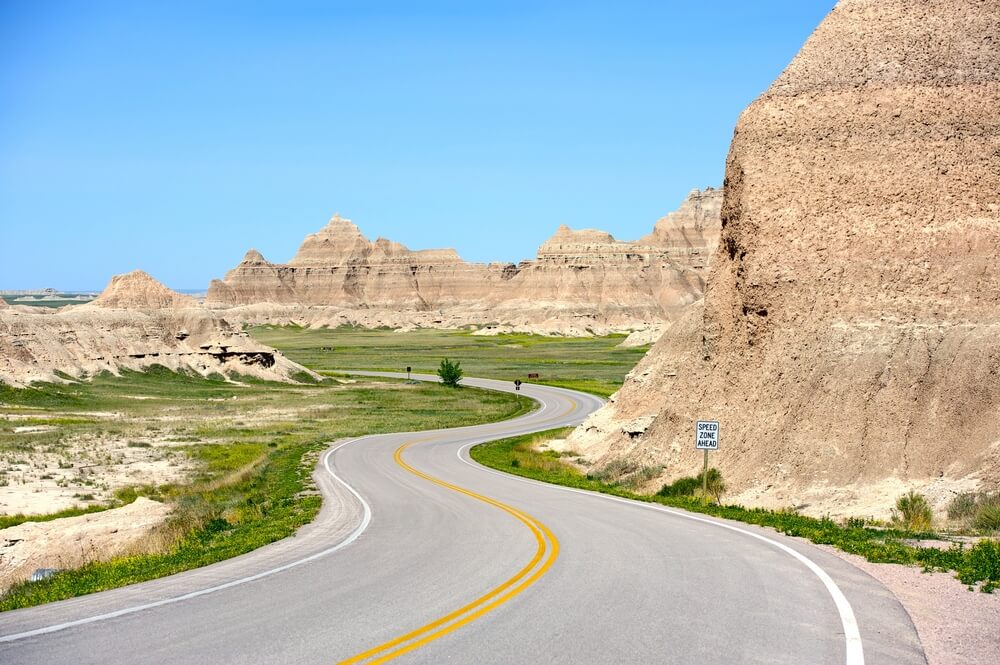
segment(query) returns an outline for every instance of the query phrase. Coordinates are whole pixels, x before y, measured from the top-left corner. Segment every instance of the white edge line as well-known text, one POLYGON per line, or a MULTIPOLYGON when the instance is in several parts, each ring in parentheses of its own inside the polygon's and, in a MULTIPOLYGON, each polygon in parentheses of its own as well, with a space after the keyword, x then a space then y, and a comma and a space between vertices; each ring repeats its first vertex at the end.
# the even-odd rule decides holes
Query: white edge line
POLYGON ((582 494, 666 513, 687 519, 708 524, 740 533, 762 541, 790 555, 802 563, 819 578, 832 598, 839 614, 843 629, 846 646, 846 665, 864 665, 864 652, 858 624, 852 606, 837 584, 824 569, 807 557, 796 550, 776 540, 726 523, 649 503, 630 500, 615 496, 552 484, 498 471, 484 466, 463 456, 471 447, 485 442, 483 440, 464 444, 457 452, 458 459, 468 465, 483 471, 511 479, 573 493, 582 494))
MULTIPOLYGON (((102 621, 206 595, 270 576, 310 562, 338 551, 355 541, 368 527, 372 518, 372 510, 369 504, 352 486, 337 475, 330 466, 330 459, 333 453, 345 446, 361 440, 386 435, 371 435, 347 440, 327 450, 323 457, 323 465, 329 474, 349 491, 363 506, 363 517, 358 526, 343 540, 334 546, 311 555, 256 574, 181 595, 88 617, 18 633, 0 636, 0 643, 8 643, 31 637, 52 633, 78 626, 102 621)), ((542 407, 505 423, 515 423, 523 418, 536 417, 545 411, 549 406, 537 398, 536 401, 542 407)), ((465 427, 447 428, 447 431, 467 429, 465 427)), ((483 427, 480 425, 467 427, 483 427)))
POLYGON ((330 466, 330 456, 344 446, 368 437, 360 437, 343 442, 327 450, 323 459, 323 465, 331 476, 359 500, 363 508, 363 518, 357 527, 343 540, 331 547, 311 555, 256 574, 185 594, 93 616, 0 637, 0 643, 11 642, 30 637, 51 633, 78 626, 105 620, 191 599, 261 579, 315 560, 342 549, 356 540, 367 528, 371 522, 372 512, 370 505, 353 487, 337 475, 330 466))
MULTIPOLYGON (((358 526, 343 540, 334 546, 308 556, 256 574, 177 596, 62 623, 13 634, 0 636, 0 643, 8 643, 31 637, 52 633, 78 626, 102 621, 134 613, 199 597, 254 581, 288 570, 331 554, 354 542, 368 527, 372 518, 372 510, 369 504, 352 486, 337 475, 330 466, 330 459, 333 453, 345 446, 361 440, 384 435, 370 435, 347 440, 327 450, 323 457, 323 464, 328 473, 358 499, 363 508, 363 517, 358 526)), ((541 400, 529 396, 541 405, 541 408, 504 423, 515 423, 524 418, 537 417, 547 409, 548 405, 541 400)), ((546 386, 536 386, 543 389, 550 389, 565 394, 577 395, 576 391, 546 386)), ((461 430, 468 427, 448 428, 446 431, 461 430)), ((499 434, 499 438, 518 434, 499 434)), ((496 390, 499 388, 486 388, 496 390)))

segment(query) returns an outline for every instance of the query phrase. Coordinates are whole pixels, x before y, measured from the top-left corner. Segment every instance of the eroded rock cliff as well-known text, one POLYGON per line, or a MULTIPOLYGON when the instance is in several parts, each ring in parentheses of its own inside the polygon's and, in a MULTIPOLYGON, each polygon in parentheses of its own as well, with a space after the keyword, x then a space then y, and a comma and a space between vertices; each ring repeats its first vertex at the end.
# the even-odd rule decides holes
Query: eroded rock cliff
POLYGON ((237 326, 233 326, 224 318, 199 306, 195 300, 172 291, 145 273, 138 271, 114 277, 103 293, 91 303, 52 310, 47 308, 11 307, 0 312, 0 382, 15 386, 24 386, 37 381, 59 381, 66 377, 90 377, 105 371, 117 374, 123 369, 139 370, 155 365, 202 374, 244 375, 273 380, 286 380, 306 369, 286 359, 275 350, 255 342, 237 326))
POLYGON ((323 230, 308 236, 289 264, 271 264, 253 249, 224 279, 211 282, 207 302, 214 307, 235 307, 227 315, 253 321, 276 319, 314 325, 342 324, 455 327, 472 324, 497 324, 523 330, 579 335, 664 326, 702 295, 708 254, 718 241, 721 190, 693 191, 678 211, 658 221, 655 232, 638 242, 623 242, 602 231, 570 229, 564 225, 539 248, 536 258, 516 264, 478 264, 465 262, 451 249, 414 251, 387 239, 367 240, 353 223, 336 215, 323 230))
POLYGON ((711 417, 722 421, 722 451, 713 456, 740 502, 761 505, 808 504, 811 512, 885 514, 897 494, 918 486, 940 505, 954 490, 1000 483, 1000 87, 1000 2, 963 0, 842 0, 821 24, 783 74, 739 118, 727 163, 721 244, 715 254, 703 314, 691 309, 662 339, 612 403, 575 433, 568 445, 583 448, 599 465, 620 456, 666 465, 665 479, 698 471, 700 462, 693 445, 693 421, 711 417))

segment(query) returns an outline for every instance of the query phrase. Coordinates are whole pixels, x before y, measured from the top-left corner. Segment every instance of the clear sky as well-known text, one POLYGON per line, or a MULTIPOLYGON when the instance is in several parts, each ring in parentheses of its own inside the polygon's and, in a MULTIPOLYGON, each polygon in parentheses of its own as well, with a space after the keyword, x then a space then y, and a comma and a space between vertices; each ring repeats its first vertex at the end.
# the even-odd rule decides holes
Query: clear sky
POLYGON ((416 249, 451 245, 466 259, 516 261, 530 257, 559 224, 607 230, 622 240, 641 237, 693 187, 720 186, 732 130, 740 111, 770 84, 833 5, 835 0, 528 2, 475 0, 403 2, 135 2, 0 0, 0 288, 100 289, 113 274, 141 267, 174 288, 204 288, 255 246, 271 261, 288 261, 305 235, 320 228, 335 211, 354 220, 369 237, 386 236, 416 249))

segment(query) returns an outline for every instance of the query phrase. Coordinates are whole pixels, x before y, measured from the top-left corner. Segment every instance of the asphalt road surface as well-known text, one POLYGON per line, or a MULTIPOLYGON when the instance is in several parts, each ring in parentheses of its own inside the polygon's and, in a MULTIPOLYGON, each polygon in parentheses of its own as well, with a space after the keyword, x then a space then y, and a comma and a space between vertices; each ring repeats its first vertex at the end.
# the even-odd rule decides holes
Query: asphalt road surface
MULTIPOLYGON (((315 476, 326 499, 317 520, 292 537, 231 560, 162 579, 53 604, 0 614, 0 662, 4 665, 114 663, 282 663, 568 664, 681 663, 909 664, 926 662, 915 630, 905 610, 880 583, 851 565, 804 542, 750 526, 525 480, 480 467, 467 458, 468 445, 486 440, 579 423, 601 404, 597 398, 568 390, 524 384, 521 391, 541 403, 537 411, 504 423, 429 432, 389 434, 338 442, 322 457, 315 476)), ((467 384, 512 391, 511 383, 466 379, 467 384)))

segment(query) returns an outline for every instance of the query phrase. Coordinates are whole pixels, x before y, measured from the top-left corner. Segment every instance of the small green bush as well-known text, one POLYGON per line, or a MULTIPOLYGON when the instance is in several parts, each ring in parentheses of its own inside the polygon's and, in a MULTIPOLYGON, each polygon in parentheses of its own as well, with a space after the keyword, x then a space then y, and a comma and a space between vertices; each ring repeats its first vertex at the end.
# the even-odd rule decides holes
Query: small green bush
POLYGON ((974 492, 963 492, 956 495, 949 503, 946 510, 949 519, 956 520, 964 520, 974 517, 977 507, 977 494, 974 492))
MULTIPOLYGON (((700 473, 696 476, 680 478, 670 484, 666 484, 657 492, 657 496, 670 497, 695 497, 701 495, 704 482, 704 473, 700 473)), ((709 468, 707 478, 707 484, 708 496, 719 502, 726 489, 726 484, 723 479, 721 472, 715 468, 709 468)))
POLYGON ((970 526, 978 531, 989 533, 1000 531, 1000 493, 980 492, 965 492, 955 496, 949 504, 947 509, 949 518, 963 523, 966 527, 970 526))
POLYGON ((974 527, 980 531, 990 533, 1000 531, 1000 505, 981 505, 978 509, 973 523, 974 527))
POLYGON ((657 493, 658 496, 672 497, 685 496, 694 496, 697 490, 700 489, 702 484, 699 477, 681 477, 670 484, 665 484, 657 493))
POLYGON ((926 498, 914 490, 896 499, 896 507, 892 512, 892 520, 894 524, 913 532, 924 532, 932 530, 933 514, 930 506, 926 498))
POLYGON ((441 361, 437 374, 444 385, 451 387, 458 387, 463 375, 463 372, 460 366, 460 362, 453 362, 446 358, 441 361))

